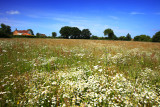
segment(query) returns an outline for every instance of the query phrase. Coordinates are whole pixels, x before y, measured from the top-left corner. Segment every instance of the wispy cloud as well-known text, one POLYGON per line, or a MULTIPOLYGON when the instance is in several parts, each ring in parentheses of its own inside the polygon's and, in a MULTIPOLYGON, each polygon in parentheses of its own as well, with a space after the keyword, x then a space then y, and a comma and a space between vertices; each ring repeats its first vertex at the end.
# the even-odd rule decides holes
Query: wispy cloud
POLYGON ((6 11, 6 13, 11 15, 20 14, 20 12, 16 10, 9 10, 11 11, 6 11))
POLYGON ((115 20, 120 19, 118 17, 114 16, 108 16, 111 18, 115 20))
POLYGON ((110 20, 108 21, 106 21, 106 18, 109 19, 113 19, 112 21, 114 22, 120 18, 115 16, 109 15, 108 15, 105 19, 101 17, 80 16, 79 15, 63 13, 64 14, 58 13, 51 14, 51 13, 44 14, 40 13, 42 14, 34 13, 36 14, 31 13, 33 14, 25 14, 25 16, 26 16, 33 19, 30 23, 30 21, 22 20, 5 19, 0 19, 0 22, 2 22, 8 25, 12 26, 13 31, 15 28, 22 29, 28 29, 30 28, 34 30, 34 34, 36 32, 46 33, 44 34, 51 35, 51 32, 54 31, 58 33, 60 35, 58 32, 62 28, 60 27, 67 26, 77 27, 81 29, 81 30, 84 29, 89 28, 93 35, 101 36, 105 35, 103 33, 104 30, 108 28, 112 28, 117 36, 121 34, 122 35, 126 35, 129 31, 124 30, 126 29, 121 29, 116 27, 112 24, 109 23, 111 23, 110 20), (42 20, 44 20, 44 22, 40 22, 38 21, 39 19, 42 20), (106 22, 104 23, 103 20, 105 20, 106 22), (108 25, 104 24, 106 23, 108 23, 108 25))
POLYGON ((128 14, 135 15, 144 15, 146 13, 136 12, 132 12, 128 14))

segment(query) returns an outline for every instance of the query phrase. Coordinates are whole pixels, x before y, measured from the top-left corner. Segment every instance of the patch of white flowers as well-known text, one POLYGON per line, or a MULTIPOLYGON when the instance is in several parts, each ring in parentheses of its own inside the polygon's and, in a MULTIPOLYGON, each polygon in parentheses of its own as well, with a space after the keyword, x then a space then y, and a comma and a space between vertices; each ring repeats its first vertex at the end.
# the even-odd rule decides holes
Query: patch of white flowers
POLYGON ((123 55, 121 53, 117 53, 117 54, 113 56, 109 53, 107 56, 107 62, 111 62, 115 64, 122 59, 123 55))
POLYGON ((78 54, 74 54, 77 56, 82 57, 86 54, 80 53, 78 54))
POLYGON ((45 59, 47 61, 45 61, 40 65, 46 65, 52 62, 52 61, 56 61, 57 59, 57 57, 50 57, 52 58, 47 59, 49 60, 45 59))
POLYGON ((45 65, 50 64, 50 63, 55 61, 59 58, 55 57, 51 57, 47 59, 48 58, 40 57, 40 56, 35 59, 31 61, 31 65, 35 66, 39 66, 43 65, 41 66, 45 65))
MULTIPOLYGON (((160 105, 160 96, 156 93, 154 89, 147 87, 142 83, 136 84, 131 82, 125 78, 123 74, 118 73, 114 76, 111 76, 107 75, 103 69, 101 69, 101 75, 97 72, 93 72, 89 67, 85 67, 88 69, 73 68, 69 70, 50 73, 45 72, 39 73, 37 72, 33 73, 32 79, 30 80, 29 85, 25 93, 25 95, 28 99, 28 101, 22 101, 22 103, 26 102, 26 105, 44 105, 49 104, 54 106, 58 104, 58 105, 63 106, 63 105, 76 106, 130 106, 135 106, 139 105, 139 106, 151 104, 152 105, 160 105)), ((150 71, 146 69, 145 71, 150 71)))

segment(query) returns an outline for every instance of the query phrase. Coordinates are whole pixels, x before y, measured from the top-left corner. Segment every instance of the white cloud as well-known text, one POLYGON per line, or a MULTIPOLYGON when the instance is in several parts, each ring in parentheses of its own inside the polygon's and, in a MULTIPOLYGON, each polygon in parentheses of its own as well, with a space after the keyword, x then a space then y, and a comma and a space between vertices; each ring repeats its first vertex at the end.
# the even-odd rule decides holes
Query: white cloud
POLYGON ((136 12, 132 12, 129 14, 134 15, 142 15, 146 13, 136 12))
POLYGON ((115 20, 120 19, 118 17, 114 16, 108 16, 111 18, 115 20))
MULTIPOLYGON (((48 35, 51 35, 51 32, 54 31, 58 33, 59 36, 59 29, 60 31, 61 27, 66 26, 77 27, 82 30, 83 29, 90 29, 90 30, 93 35, 101 36, 105 35, 103 33, 104 30, 108 28, 112 28, 117 36, 122 35, 126 35, 126 34, 131 31, 124 30, 126 29, 121 29, 117 27, 116 27, 112 24, 108 24, 112 22, 105 21, 107 22, 103 22, 103 20, 107 20, 100 17, 91 17, 72 15, 56 13, 54 14, 35 14, 25 15, 28 17, 36 19, 42 19, 47 20, 47 23, 42 23, 38 22, 38 20, 35 22, 31 22, 19 20, 13 20, 5 19, 1 20, 0 18, 0 23, 1 21, 13 27, 12 29, 14 30, 15 28, 22 29, 27 29, 31 28, 34 30, 34 34, 36 32, 44 33, 48 35), (49 19, 49 24, 48 22, 49 19), (105 24, 107 23, 108 25, 105 24)), ((115 16, 108 15, 107 19, 112 18, 114 23, 116 19, 117 21, 119 18, 115 16)), ((12 15, 14 13, 13 11, 12 15)))
POLYGON ((20 14, 20 12, 16 10, 12 10, 8 11, 5 13, 13 15, 18 14, 20 14))

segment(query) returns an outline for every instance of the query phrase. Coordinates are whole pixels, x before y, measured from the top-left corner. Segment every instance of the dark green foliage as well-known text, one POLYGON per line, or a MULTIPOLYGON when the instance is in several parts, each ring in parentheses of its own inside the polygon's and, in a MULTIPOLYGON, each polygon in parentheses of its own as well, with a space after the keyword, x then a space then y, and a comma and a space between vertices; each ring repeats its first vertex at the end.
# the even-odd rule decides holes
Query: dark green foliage
POLYGON ((120 35, 119 40, 126 40, 126 37, 125 36, 121 36, 120 35))
POLYGON ((71 30, 72 28, 68 26, 65 26, 61 28, 59 32, 61 35, 61 37, 68 39, 69 37, 70 35, 71 37, 71 30))
POLYGON ((76 27, 72 27, 71 30, 71 34, 70 38, 73 39, 80 39, 81 37, 80 38, 81 32, 81 30, 80 29, 76 27))
POLYGON ((28 29, 31 33, 31 35, 35 35, 34 34, 32 29, 28 29))
POLYGON ((11 36, 12 35, 11 28, 11 27, 2 23, 1 25, 0 32, 0 38, 7 38, 11 36))
POLYGON ((98 39, 98 36, 92 35, 91 39, 98 39))
POLYGON ((160 42, 160 31, 159 32, 155 32, 157 33, 152 37, 152 42, 160 42))
POLYGON ((144 41, 148 42, 152 40, 151 39, 150 36, 144 35, 138 35, 140 36, 135 36, 134 39, 134 41, 144 41))
POLYGON ((90 29, 83 29, 81 33, 81 38, 84 39, 90 39, 91 34, 92 35, 90 31, 88 30, 90 29))
POLYGON ((107 39, 107 37, 98 37, 99 40, 103 40, 107 39))
POLYGON ((114 33, 112 29, 108 28, 109 29, 105 29, 103 33, 104 33, 105 36, 108 35, 108 39, 113 40, 117 40, 118 39, 114 33))
POLYGON ((32 35, 12 35, 12 38, 38 38, 36 36, 32 35))
POLYGON ((44 34, 38 33, 36 35, 37 38, 47 38, 44 34))
POLYGON ((140 41, 140 36, 135 36, 134 39, 134 41, 140 41))
POLYGON ((52 32, 52 36, 54 39, 57 35, 57 33, 56 32, 52 32))
POLYGON ((115 34, 113 37, 113 40, 118 40, 118 38, 115 34))
POLYGON ((124 41, 131 41, 131 39, 132 39, 130 34, 128 33, 125 38, 125 36, 121 36, 117 39, 124 41))
POLYGON ((69 39, 67 38, 76 39, 90 39, 91 33, 89 30, 90 29, 83 29, 82 31, 77 27, 73 27, 65 26, 60 29, 60 33, 62 38, 66 38, 69 39))
POLYGON ((38 33, 37 32, 36 37, 40 37, 40 33, 38 33))
POLYGON ((125 38, 125 40, 130 41, 132 40, 130 39, 132 39, 130 34, 128 33, 125 38))

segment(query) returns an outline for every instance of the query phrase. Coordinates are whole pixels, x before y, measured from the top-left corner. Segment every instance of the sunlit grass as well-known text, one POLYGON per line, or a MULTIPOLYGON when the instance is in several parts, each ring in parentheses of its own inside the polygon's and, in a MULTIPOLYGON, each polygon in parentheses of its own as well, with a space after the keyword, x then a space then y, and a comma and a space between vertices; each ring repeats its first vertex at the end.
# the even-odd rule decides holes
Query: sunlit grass
POLYGON ((121 41, 80 40, 48 39, 0 39, 0 101, 2 106, 14 106, 18 105, 22 106, 26 105, 27 106, 75 106, 123 106, 127 105, 134 106, 160 106, 160 43, 131 42, 121 41))

